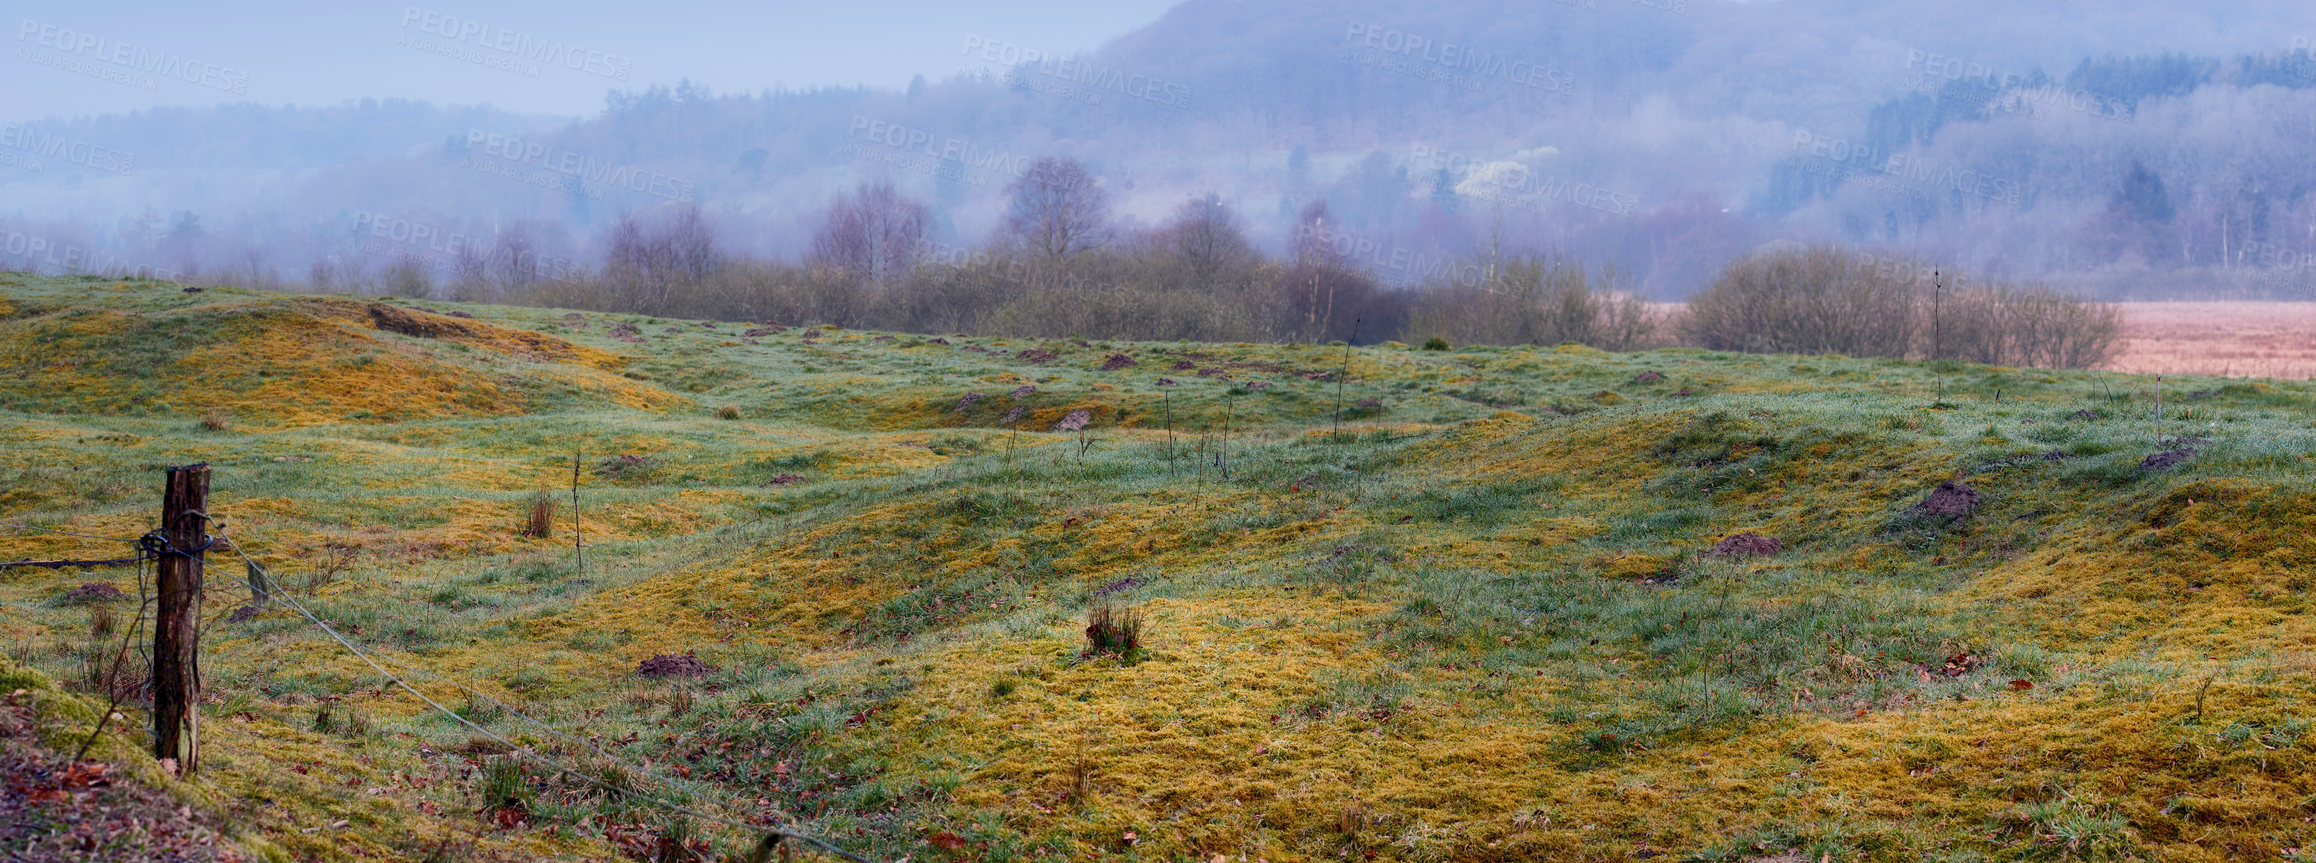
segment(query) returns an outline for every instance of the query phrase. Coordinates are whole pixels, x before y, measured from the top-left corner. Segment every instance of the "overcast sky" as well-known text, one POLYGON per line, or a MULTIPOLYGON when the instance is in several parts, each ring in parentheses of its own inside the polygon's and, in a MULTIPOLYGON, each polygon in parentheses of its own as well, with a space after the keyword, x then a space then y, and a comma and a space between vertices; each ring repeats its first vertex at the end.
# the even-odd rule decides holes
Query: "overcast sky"
POLYGON ((360 97, 401 97, 448 103, 485 103, 516 110, 585 115, 601 108, 606 92, 689 78, 722 92, 834 85, 904 86, 917 73, 936 80, 974 64, 968 46, 994 46, 1000 52, 1067 53, 1091 48, 1157 18, 1174 0, 838 0, 643 4, 560 0, 424 0, 414 3, 328 1, 195 3, 155 0, 0 0, 0 19, 9 33, 0 78, 0 120, 128 111, 147 107, 249 101, 270 104, 329 105, 360 97))

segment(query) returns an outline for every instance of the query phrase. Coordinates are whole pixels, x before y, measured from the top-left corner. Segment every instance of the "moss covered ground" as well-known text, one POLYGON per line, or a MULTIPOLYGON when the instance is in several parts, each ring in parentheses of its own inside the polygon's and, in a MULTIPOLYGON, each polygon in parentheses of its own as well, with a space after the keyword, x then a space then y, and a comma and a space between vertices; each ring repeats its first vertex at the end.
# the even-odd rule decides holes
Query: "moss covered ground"
MULTIPOLYGON (((420 673, 411 682, 466 718, 600 777, 740 821, 793 813, 801 828, 878 859, 1407 860, 2294 860, 2316 837, 2312 578, 2316 558, 2316 384, 2144 377, 1875 360, 1670 351, 1612 355, 1578 347, 1455 349, 1012 340, 261 293, 154 282, 0 276, 0 519, 111 537, 150 529, 163 465, 212 464, 212 515, 298 599, 390 660, 476 686, 481 699, 420 673), (1141 613, 1140 649, 1089 656, 1083 627, 1097 603, 1141 613), (1913 509, 1946 480, 1973 488, 1979 505, 1959 519, 1913 509), (697 677, 639 678, 639 661, 689 653, 713 669, 697 677), (541 490, 561 501, 550 537, 524 537, 525 513, 541 490), (1767 558, 1706 553, 1741 531, 1780 541, 1767 558), (572 454, 579 453, 584 567, 573 563, 572 454), (605 747, 623 766, 539 730, 525 715, 605 747)), ((244 832, 256 857, 534 861, 723 852, 751 839, 531 765, 415 700, 280 606, 228 616, 246 597, 239 566, 211 567, 207 769, 171 786, 244 832)), ((83 685, 95 607, 61 596, 89 580, 138 594, 133 570, 0 570, 0 642, 25 672, 83 685)), ((0 559, 117 556, 109 543, 0 529, 0 559)))

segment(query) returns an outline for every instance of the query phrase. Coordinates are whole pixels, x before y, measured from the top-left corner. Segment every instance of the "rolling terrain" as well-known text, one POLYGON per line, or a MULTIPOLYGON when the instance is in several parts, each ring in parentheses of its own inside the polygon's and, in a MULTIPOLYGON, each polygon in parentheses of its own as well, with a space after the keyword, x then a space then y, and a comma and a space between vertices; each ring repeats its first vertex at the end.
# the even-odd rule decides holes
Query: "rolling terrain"
MULTIPOLYGON (((113 539, 151 530, 162 466, 207 461, 219 530, 295 600, 250 607, 238 557, 210 552, 203 772, 176 780, 139 753, 135 698, 95 752, 129 780, 176 796, 243 859, 576 860, 732 851, 755 837, 670 814, 647 796, 738 822, 781 821, 871 859, 1420 860, 2290 860, 2316 838, 2312 572, 2316 572, 2316 384, 1852 359, 1722 353, 1005 340, 262 292, 151 281, 0 275, 0 521, 113 539), (1090 651, 1087 616, 1096 608, 1140 617, 1137 644, 1090 651), (459 718, 416 700, 294 610, 306 607, 459 718), (524 535, 542 492, 556 507, 547 536, 524 535), (573 555, 573 453, 584 558, 573 555)), ((106 700, 98 668, 137 618, 135 569, 0 569, 0 687, 49 750, 69 753, 106 700)), ((111 541, 0 527, 0 560, 122 557, 111 541)))

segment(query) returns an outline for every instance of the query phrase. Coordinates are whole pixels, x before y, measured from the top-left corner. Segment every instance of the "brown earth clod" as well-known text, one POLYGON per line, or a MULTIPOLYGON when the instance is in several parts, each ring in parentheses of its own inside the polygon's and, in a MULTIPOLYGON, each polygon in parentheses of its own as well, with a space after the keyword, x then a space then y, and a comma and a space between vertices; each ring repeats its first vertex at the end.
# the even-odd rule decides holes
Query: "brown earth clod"
POLYGON ((660 654, 639 662, 638 675, 647 678, 691 677, 704 676, 714 671, 713 667, 688 653, 683 655, 671 654, 660 654))
POLYGON ((1742 532, 1725 538, 1708 551, 1709 555, 1723 557, 1771 557, 1781 552, 1784 546, 1780 540, 1750 532, 1742 532))
POLYGON ((1908 510, 1912 515, 1947 522, 1955 521, 1968 517, 1981 504, 1980 494, 1968 485, 1952 481, 1941 482, 1935 490, 1908 510))

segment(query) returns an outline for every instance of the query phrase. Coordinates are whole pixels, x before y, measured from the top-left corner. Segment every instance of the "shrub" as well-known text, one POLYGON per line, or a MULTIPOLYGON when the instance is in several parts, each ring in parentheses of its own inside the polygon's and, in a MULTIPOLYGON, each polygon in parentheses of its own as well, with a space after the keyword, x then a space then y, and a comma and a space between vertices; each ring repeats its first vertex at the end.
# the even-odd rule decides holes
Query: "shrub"
POLYGON ((725 405, 718 408, 715 415, 720 419, 727 420, 737 420, 742 418, 742 413, 735 405, 725 405))
POLYGON ((200 423, 202 429, 213 432, 222 432, 230 429, 231 425, 229 416, 220 411, 209 411, 202 416, 200 423))
POLYGON ((1786 247, 1763 252, 1730 265, 1707 290, 1692 299, 1678 328, 1687 341, 1708 349, 1782 353, 1839 353, 1848 355, 1966 361, 2003 365, 2072 368, 2095 367, 2113 354, 2120 331, 2119 313, 2114 307, 2073 297, 2040 285, 1972 284, 1926 263, 1890 259, 1833 247, 1786 247))
POLYGON ((1775 353, 1838 353, 1866 356, 1902 355, 1911 343, 1920 318, 1911 286, 1867 256, 1831 247, 1802 247, 1771 250, 1730 264, 1705 291, 1692 298, 1679 328, 1686 339, 1707 349, 1775 353))
POLYGON ((1464 344, 1582 344, 1610 351, 1636 350, 1658 342, 1661 322, 1648 303, 1630 292, 1614 270, 1592 275, 1580 262, 1559 258, 1518 257, 1498 265, 1477 284, 1432 284, 1424 288, 1411 315, 1411 329, 1438 332, 1439 351, 1447 349, 1447 335, 1464 344))
POLYGON ((1440 336, 1433 335, 1423 344, 1422 349, 1428 351, 1446 351, 1451 350, 1451 346, 1447 340, 1440 336))

